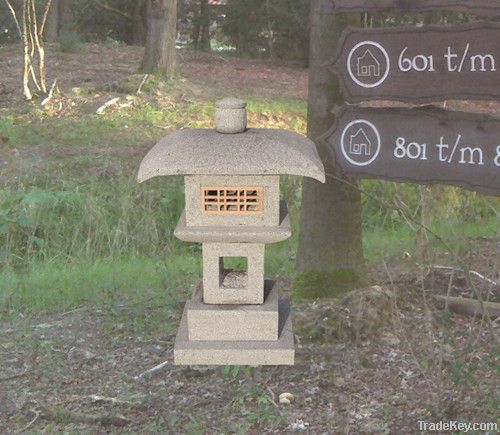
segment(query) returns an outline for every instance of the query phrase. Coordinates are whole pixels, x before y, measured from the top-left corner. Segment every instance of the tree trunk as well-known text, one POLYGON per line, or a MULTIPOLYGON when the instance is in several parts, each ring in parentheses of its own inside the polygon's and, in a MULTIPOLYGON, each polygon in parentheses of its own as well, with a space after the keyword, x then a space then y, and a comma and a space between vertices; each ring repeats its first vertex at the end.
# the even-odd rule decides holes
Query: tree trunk
POLYGON ((133 45, 139 45, 144 46, 146 42, 147 23, 146 22, 146 6, 144 0, 138 0, 134 8, 133 15, 133 22, 132 41, 133 45))
MULTIPOLYGON (((271 17, 271 11, 270 7, 269 0, 266 0, 266 9, 267 23, 268 41, 267 39, 268 45, 268 54, 271 59, 275 59, 274 46, 274 35, 271 17)), ((289 12, 291 11, 286 11, 289 12)))
POLYGON ((74 31, 73 19, 72 15, 71 6, 71 0, 59 0, 58 3, 59 9, 58 7, 59 25, 59 35, 68 33, 74 31))
MULTIPOLYGON (((362 231, 361 200, 359 191, 327 175, 327 182, 323 184, 308 178, 304 179, 301 212, 299 243, 296 264, 298 272, 294 287, 299 296, 308 297, 334 296, 352 289, 358 285, 363 276, 364 262, 362 246, 362 231)), ((325 146, 316 140, 333 125, 334 117, 332 111, 343 103, 337 79, 328 67, 336 52, 341 32, 349 25, 360 26, 360 16, 356 14, 330 14, 325 10, 329 0, 312 0, 310 15, 311 25, 308 115, 308 137, 315 141, 327 173, 337 176, 336 171, 330 162, 325 146)), ((355 185, 355 180, 345 180, 355 185)))
POLYGON ((195 50, 198 50, 199 47, 200 31, 201 26, 199 13, 197 15, 194 21, 192 36, 193 45, 195 50))
POLYGON ((143 73, 160 73, 168 79, 172 78, 176 69, 176 50, 175 46, 176 38, 177 10, 177 0, 147 0, 147 30, 146 47, 142 67, 143 73))
POLYGON ((200 31, 201 35, 199 43, 199 48, 203 51, 207 51, 207 52, 211 51, 210 34, 210 21, 208 0, 200 0, 200 31))
POLYGON ((58 39, 59 17, 59 0, 52 0, 52 3, 50 7, 45 26, 43 35, 46 42, 56 42, 58 39))

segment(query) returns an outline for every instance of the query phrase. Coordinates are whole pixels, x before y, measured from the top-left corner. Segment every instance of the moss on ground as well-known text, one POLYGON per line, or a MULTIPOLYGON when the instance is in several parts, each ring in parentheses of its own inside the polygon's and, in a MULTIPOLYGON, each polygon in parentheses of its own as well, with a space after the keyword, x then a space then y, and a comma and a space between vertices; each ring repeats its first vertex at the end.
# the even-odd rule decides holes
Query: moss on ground
POLYGON ((367 278, 363 272, 350 269, 339 269, 330 271, 308 271, 297 274, 293 283, 293 295, 302 299, 311 299, 329 297, 337 297, 366 284, 367 278))

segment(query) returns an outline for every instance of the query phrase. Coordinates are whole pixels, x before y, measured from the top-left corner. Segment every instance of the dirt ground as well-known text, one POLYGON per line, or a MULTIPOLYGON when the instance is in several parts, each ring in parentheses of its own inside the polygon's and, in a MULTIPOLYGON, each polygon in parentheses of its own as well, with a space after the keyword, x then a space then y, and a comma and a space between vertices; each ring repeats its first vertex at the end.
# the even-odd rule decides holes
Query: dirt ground
MULTIPOLYGON (((476 276, 466 279, 461 271, 433 270, 412 265, 401 266, 403 259, 371 272, 376 285, 356 291, 341 300, 304 302, 292 301, 297 350, 295 367, 226 368, 182 367, 173 366, 173 342, 183 305, 139 307, 125 303, 102 312, 87 305, 73 311, 27 319, 20 315, 13 321, 0 321, 0 433, 12 433, 275 433, 305 432, 313 434, 358 433, 419 434, 418 421, 498 422, 498 322, 479 316, 475 318, 445 313, 432 295, 476 296, 479 291, 484 299, 498 301, 498 285, 476 276), (165 327, 143 327, 149 317, 164 319, 165 327), (151 375, 139 375, 166 360, 166 366, 151 375), (282 392, 294 395, 289 404, 279 403, 282 392), (139 316, 143 320, 142 327, 135 324, 139 316)), ((307 95, 307 69, 294 65, 186 53, 182 55, 182 75, 199 94, 231 90, 304 100, 307 95)), ((55 54, 49 58, 49 82, 58 70, 61 90, 84 86, 102 88, 136 72, 142 49, 122 46, 87 45, 83 54, 55 54)), ((498 284, 498 240, 478 239, 464 260, 470 268, 498 284)), ((1 50, 0 106, 9 106, 17 97, 18 83, 14 73, 20 69, 20 58, 9 55, 19 47, 8 47, 1 50)), ((500 113, 498 105, 467 103, 474 110, 500 113)), ((284 294, 289 296, 287 281, 280 283, 284 294)))
MULTIPOLYGON (((195 85, 199 85, 198 93, 202 94, 207 91, 228 93, 235 90, 239 95, 258 94, 303 100, 307 99, 307 69, 297 64, 250 59, 244 59, 186 51, 181 53, 178 58, 182 77, 195 85)), ((137 72, 142 57, 143 49, 137 46, 93 44, 85 44, 84 53, 67 54, 59 52, 56 46, 48 46, 47 76, 50 85, 57 76, 60 89, 67 91, 74 87, 102 88, 107 84, 111 84, 137 72)), ((0 55, 1 68, 0 73, 0 107, 20 92, 19 79, 19 71, 22 71, 22 58, 18 55, 20 46, 15 45, 2 48, 0 55)))
MULTIPOLYGON (((498 378, 494 369, 496 361, 494 338, 498 325, 461 316, 447 316, 433 303, 431 294, 446 293, 449 280, 445 273, 428 271, 422 274, 402 274, 371 288, 353 293, 342 300, 293 304, 297 350, 295 367, 230 368, 174 367, 172 351, 175 327, 163 332, 136 331, 129 321, 134 315, 135 306, 117 306, 112 314, 85 307, 69 312, 27 320, 21 317, 13 323, 0 322, 0 427, 3 433, 13 433, 28 426, 27 432, 105 433, 109 431, 152 433, 170 430, 174 433, 288 433, 294 431, 313 433, 418 433, 418 421, 458 420, 472 422, 495 422, 495 397, 498 378), (145 371, 166 360, 168 365, 150 376, 138 377, 145 371), (294 396, 290 404, 279 403, 279 395, 286 392, 294 396), (430 278, 434 283, 434 289, 427 288, 430 278)), ((179 322, 181 305, 164 307, 153 306, 146 309, 147 315, 162 316, 174 326, 179 322)), ((457 273, 452 292, 464 292, 464 277, 457 273)), ((473 284, 484 288, 480 279, 473 284)))

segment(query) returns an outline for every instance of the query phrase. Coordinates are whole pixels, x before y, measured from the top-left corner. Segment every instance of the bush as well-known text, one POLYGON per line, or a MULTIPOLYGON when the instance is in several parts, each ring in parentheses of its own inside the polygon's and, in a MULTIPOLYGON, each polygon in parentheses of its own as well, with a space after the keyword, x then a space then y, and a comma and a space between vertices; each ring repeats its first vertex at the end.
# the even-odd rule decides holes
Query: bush
POLYGON ((62 33, 59 37, 60 46, 60 50, 64 53, 79 53, 82 49, 82 43, 79 34, 76 32, 65 32, 67 33, 62 33))
POLYGON ((296 0, 292 2, 283 0, 231 0, 224 9, 225 13, 220 20, 222 36, 242 54, 256 55, 260 53, 265 53, 269 56, 273 55, 279 58, 307 60, 308 56, 309 32, 308 14, 309 8, 309 0, 296 0))

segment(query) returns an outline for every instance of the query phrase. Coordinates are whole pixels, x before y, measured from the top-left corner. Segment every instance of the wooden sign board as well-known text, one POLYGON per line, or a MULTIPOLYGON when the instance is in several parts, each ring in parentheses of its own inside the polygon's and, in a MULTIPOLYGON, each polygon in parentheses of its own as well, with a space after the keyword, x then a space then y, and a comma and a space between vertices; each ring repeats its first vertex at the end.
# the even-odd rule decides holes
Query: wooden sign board
POLYGON ((437 10, 447 10, 473 14, 481 16, 500 16, 500 0, 333 0, 331 4, 333 12, 372 12, 396 10, 414 12, 427 12, 437 10))
POLYGON ((453 27, 390 28, 368 29, 350 28, 345 31, 341 39, 338 53, 331 66, 340 76, 343 90, 347 100, 353 102, 380 99, 419 103, 425 103, 451 99, 500 100, 500 23, 485 23, 453 27))
POLYGON ((437 183, 455 185, 491 195, 500 195, 500 120, 483 115, 444 111, 432 108, 418 109, 347 109, 340 113, 335 124, 321 139, 326 142, 335 166, 344 174, 360 178, 376 178, 388 180, 429 184, 437 183))

